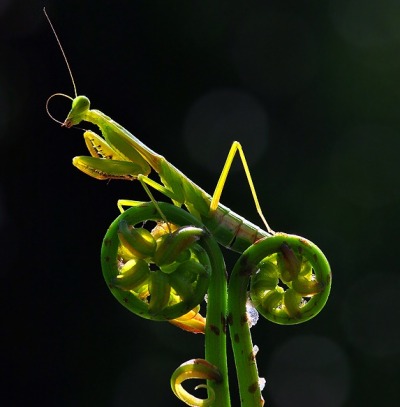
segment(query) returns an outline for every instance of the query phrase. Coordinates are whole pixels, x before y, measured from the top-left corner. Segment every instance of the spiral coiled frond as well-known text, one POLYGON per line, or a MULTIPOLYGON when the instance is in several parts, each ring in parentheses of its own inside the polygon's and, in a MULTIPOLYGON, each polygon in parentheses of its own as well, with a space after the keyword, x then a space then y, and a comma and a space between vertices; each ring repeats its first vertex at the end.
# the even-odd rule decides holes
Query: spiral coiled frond
POLYGON ((195 387, 195 390, 202 388, 207 388, 209 395, 205 400, 194 396, 182 387, 182 382, 189 379, 204 379, 218 382, 222 382, 222 376, 217 367, 203 359, 192 359, 180 365, 174 372, 171 378, 171 387, 174 393, 180 400, 193 407, 207 407, 212 405, 215 399, 214 390, 205 384, 201 384, 195 387))
POLYGON ((195 319, 208 288, 211 269, 207 248, 202 247, 202 241, 208 237, 202 228, 190 226, 197 221, 185 211, 172 205, 160 203, 157 209, 153 203, 141 203, 122 213, 111 225, 103 241, 102 254, 103 275, 112 293, 129 310, 142 317, 155 320, 174 320, 175 324, 193 332, 204 332, 204 321, 202 317, 195 319), (160 206, 169 223, 166 225, 160 218, 159 211, 160 206), (149 230, 150 221, 154 222, 155 226, 149 230), (187 321, 193 319, 193 326, 187 321))
POLYGON ((257 243, 242 256, 242 260, 251 264, 251 278, 250 295, 253 304, 260 313, 269 320, 281 324, 297 324, 308 320, 318 314, 325 304, 329 295, 331 284, 331 273, 329 265, 324 255, 316 245, 301 237, 283 234, 276 234, 257 243))

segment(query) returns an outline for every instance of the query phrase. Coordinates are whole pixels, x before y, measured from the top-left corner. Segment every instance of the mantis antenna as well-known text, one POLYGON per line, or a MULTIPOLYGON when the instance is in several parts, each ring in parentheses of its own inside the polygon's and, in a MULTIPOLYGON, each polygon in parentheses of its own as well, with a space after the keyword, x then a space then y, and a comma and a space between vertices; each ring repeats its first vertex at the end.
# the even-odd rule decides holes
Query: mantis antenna
MULTIPOLYGON (((77 97, 77 91, 75 82, 70 65, 67 58, 65 53, 58 36, 52 23, 45 9, 43 7, 43 11, 46 18, 52 30, 57 42, 60 49, 68 70, 72 83, 75 97, 77 97)), ((64 123, 58 120, 50 113, 48 105, 49 105, 49 102, 53 97, 58 96, 62 96, 67 98, 71 100, 73 100, 73 98, 65 94, 61 93, 55 93, 48 98, 46 102, 46 110, 50 118, 56 122, 62 125, 64 124, 64 123)))
POLYGON ((43 13, 44 11, 45 16, 48 21, 51 28, 58 44, 66 64, 72 83, 75 97, 78 97, 77 93, 75 81, 72 72, 71 68, 65 53, 58 36, 50 19, 44 7, 43 9, 43 13))

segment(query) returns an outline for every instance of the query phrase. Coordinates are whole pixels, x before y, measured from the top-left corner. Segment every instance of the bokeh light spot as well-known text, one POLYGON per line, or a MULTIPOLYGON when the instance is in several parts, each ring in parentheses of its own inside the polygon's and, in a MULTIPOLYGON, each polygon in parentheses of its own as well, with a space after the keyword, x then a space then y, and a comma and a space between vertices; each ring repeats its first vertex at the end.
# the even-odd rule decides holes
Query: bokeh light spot
POLYGON ((195 162, 209 171, 220 173, 232 142, 236 140, 242 143, 246 157, 250 166, 259 160, 263 155, 267 145, 268 123, 267 114, 264 108, 256 98, 249 94, 239 90, 227 88, 228 89, 215 90, 208 93, 199 98, 190 109, 186 118, 184 126, 184 142, 187 150, 195 162))
POLYGON ((343 405, 348 396, 350 381, 350 376, 348 360, 343 350, 333 341, 325 337, 313 335, 298 335, 285 342, 273 352, 268 371, 266 388, 278 407, 294 406, 299 407, 335 407, 343 405))

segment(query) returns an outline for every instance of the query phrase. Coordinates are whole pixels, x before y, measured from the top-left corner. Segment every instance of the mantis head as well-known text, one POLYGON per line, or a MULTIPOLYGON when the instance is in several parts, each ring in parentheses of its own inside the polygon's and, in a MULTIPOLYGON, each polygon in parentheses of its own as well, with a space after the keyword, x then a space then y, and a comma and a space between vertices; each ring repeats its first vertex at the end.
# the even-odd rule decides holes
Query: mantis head
POLYGON ((70 128, 75 125, 86 119, 87 114, 90 110, 90 103, 89 99, 85 96, 78 96, 74 98, 71 97, 62 93, 55 93, 48 98, 46 102, 46 110, 51 119, 65 127, 70 128), (72 106, 70 111, 66 119, 62 122, 57 119, 53 117, 49 110, 49 103, 51 99, 56 96, 60 96, 68 98, 72 101, 72 106))
POLYGON ((68 115, 63 124, 63 126, 69 128, 80 123, 81 121, 85 120, 86 114, 90 108, 90 103, 89 99, 85 96, 76 96, 72 101, 72 106, 70 111, 68 115))

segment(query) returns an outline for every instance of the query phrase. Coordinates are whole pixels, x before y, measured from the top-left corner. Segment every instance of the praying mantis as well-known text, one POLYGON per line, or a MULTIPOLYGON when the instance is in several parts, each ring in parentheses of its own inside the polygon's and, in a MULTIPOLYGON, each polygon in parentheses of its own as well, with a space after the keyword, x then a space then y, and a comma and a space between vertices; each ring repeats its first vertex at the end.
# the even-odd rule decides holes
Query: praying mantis
MULTIPOLYGON (((154 152, 124 128, 100 111, 91 109, 89 99, 84 96, 76 96, 72 103, 72 108, 62 126, 69 128, 84 121, 97 125, 101 131, 103 138, 92 131, 86 131, 83 136, 91 156, 78 156, 73 159, 73 165, 83 172, 92 177, 101 180, 115 179, 138 180, 152 197, 147 186, 150 186, 172 200, 175 205, 180 206, 185 205, 188 211, 203 223, 220 244, 235 251, 241 252, 258 240, 274 234, 266 222, 261 210, 242 148, 239 142, 235 141, 232 145, 229 154, 213 195, 211 196, 189 179, 162 156, 154 152), (219 201, 233 159, 237 151, 239 151, 253 195, 256 206, 268 230, 264 231, 224 206, 219 201), (158 183, 148 176, 152 170, 156 172, 160 180, 158 183)), ((129 206, 132 202, 128 200, 118 200, 118 206, 122 212, 124 206, 129 206)))
MULTIPOLYGON (((72 100, 71 110, 61 125, 68 129, 85 121, 99 127, 100 135, 90 130, 84 131, 83 137, 90 155, 73 157, 73 165, 84 173, 98 180, 126 180, 139 182, 150 198, 151 205, 141 205, 149 219, 153 219, 155 210, 166 228, 161 245, 150 233, 141 229, 133 239, 132 234, 133 225, 139 223, 136 212, 125 211, 125 207, 138 208, 138 203, 132 200, 120 199, 117 204, 122 214, 112 225, 103 242, 102 263, 106 280, 113 293, 122 304, 139 315, 160 320, 165 317, 171 321, 193 309, 200 301, 193 303, 184 299, 184 311, 180 315, 168 313, 168 305, 172 300, 174 307, 181 290, 185 293, 181 297, 188 296, 188 292, 181 282, 168 278, 175 276, 181 257, 169 254, 166 242, 170 236, 171 246, 187 249, 195 240, 213 238, 222 246, 242 254, 233 271, 230 280, 229 313, 226 309, 226 283, 223 261, 216 267, 222 270, 219 282, 219 294, 215 295, 209 290, 209 301, 219 296, 219 311, 207 318, 206 330, 219 339, 218 347, 224 346, 221 332, 226 332, 226 326, 230 327, 238 373, 246 383, 241 389, 242 407, 248 407, 262 404, 254 354, 247 330, 245 305, 248 296, 247 289, 250 277, 254 277, 251 287, 251 299, 258 309, 267 319, 280 324, 295 324, 312 318, 324 307, 330 291, 331 274, 328 262, 322 252, 312 243, 302 237, 273 232, 264 217, 245 156, 241 145, 237 140, 233 142, 213 194, 208 194, 163 157, 151 149, 121 125, 99 110, 91 109, 90 102, 86 96, 78 95, 72 73, 62 47, 51 22, 45 13, 64 57, 74 88, 74 98, 58 93, 51 96, 46 103, 47 112, 54 120, 49 111, 49 102, 53 96, 64 96, 72 100), (238 153, 241 160, 257 211, 264 225, 265 230, 248 221, 222 204, 220 200, 233 160, 238 153), (165 203, 159 203, 154 199, 151 188, 162 194, 178 208, 185 207, 191 216, 176 215, 165 203), (158 265, 162 272, 157 274, 159 283, 167 290, 167 296, 159 299, 155 284, 147 281, 155 278, 154 264, 158 265), (119 270, 128 268, 124 258, 140 251, 139 247, 143 250, 125 275, 119 270), (183 223, 193 224, 195 228, 172 230, 171 223, 178 224, 184 216, 183 223), (131 303, 146 297, 149 304, 141 305, 140 311, 133 310, 131 303), (160 251, 170 257, 170 262, 160 261, 160 251), (174 216, 177 221, 170 221, 170 216, 174 216), (248 373, 238 372, 250 369, 248 373), (150 178, 155 174, 159 179, 150 178), (120 240, 115 244, 116 235, 120 240)), ((208 361, 195 360, 182 368, 183 372, 173 376, 175 381, 185 380, 196 370, 198 377, 220 381, 226 373, 226 360, 211 368, 208 361)), ((196 247, 185 257, 184 264, 191 269, 200 270, 201 277, 186 276, 186 282, 194 291, 196 283, 206 289, 205 280, 209 275, 210 265, 199 269, 197 256, 204 258, 203 248, 196 247)), ((179 397, 191 405, 211 405, 204 401, 187 401, 184 395, 179 397)), ((217 394, 218 406, 228 406, 230 401, 221 402, 217 394)), ((206 246, 215 253, 214 243, 207 242, 206 246)), ((205 290, 198 298, 204 298, 205 290)))

